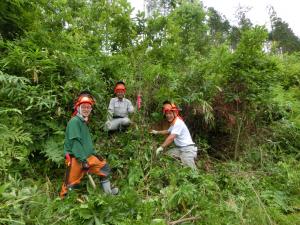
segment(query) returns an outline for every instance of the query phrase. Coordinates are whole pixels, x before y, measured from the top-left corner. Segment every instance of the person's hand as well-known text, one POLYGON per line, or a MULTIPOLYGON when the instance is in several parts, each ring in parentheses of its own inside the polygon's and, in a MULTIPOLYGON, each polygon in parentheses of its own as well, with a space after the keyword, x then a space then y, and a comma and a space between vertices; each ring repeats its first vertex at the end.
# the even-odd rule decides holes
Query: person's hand
POLYGON ((105 124, 107 129, 109 130, 111 127, 111 121, 107 121, 106 124, 105 124))
POLYGON ((160 146, 160 147, 156 149, 156 155, 159 155, 161 151, 162 152, 163 151, 163 147, 160 146))
POLYGON ((151 130, 150 133, 153 134, 157 134, 160 133, 156 130, 151 130))
POLYGON ((82 162, 82 170, 86 170, 85 171, 89 170, 89 166, 88 162, 82 162))

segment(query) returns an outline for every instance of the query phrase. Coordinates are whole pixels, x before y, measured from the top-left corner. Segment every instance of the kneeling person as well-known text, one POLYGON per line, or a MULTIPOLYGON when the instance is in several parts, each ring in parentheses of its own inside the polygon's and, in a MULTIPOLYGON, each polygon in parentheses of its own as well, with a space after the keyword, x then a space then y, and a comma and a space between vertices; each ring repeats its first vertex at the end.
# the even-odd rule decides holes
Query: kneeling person
POLYGON ((130 100, 126 98, 125 97, 126 90, 124 82, 120 81, 116 85, 114 89, 114 93, 116 94, 116 97, 111 99, 109 104, 108 111, 108 119, 105 125, 107 131, 114 131, 126 129, 130 124, 131 122, 129 118, 129 114, 134 112, 134 108, 130 100))
POLYGON ((162 130, 160 131, 152 130, 151 133, 156 134, 166 134, 168 135, 166 139, 156 151, 157 156, 161 152, 168 146, 174 142, 176 147, 171 149, 166 153, 174 157, 180 158, 182 163, 192 168, 192 169, 196 169, 195 160, 197 156, 197 148, 191 137, 190 133, 186 125, 182 119, 179 115, 177 107, 169 101, 165 101, 163 105, 163 113, 167 121, 169 122, 170 126, 168 130, 162 130))

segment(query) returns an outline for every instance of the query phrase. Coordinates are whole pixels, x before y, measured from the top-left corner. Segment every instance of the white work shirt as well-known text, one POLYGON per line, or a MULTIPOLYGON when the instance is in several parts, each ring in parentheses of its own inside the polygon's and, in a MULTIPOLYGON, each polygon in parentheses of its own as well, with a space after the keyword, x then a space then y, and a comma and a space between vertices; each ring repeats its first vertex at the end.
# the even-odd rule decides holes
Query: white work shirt
POLYGON ((168 132, 171 134, 176 134, 176 136, 174 140, 176 146, 179 147, 183 147, 195 144, 192 139, 189 131, 186 125, 182 119, 176 118, 176 119, 175 123, 171 126, 169 127, 168 132))
POLYGON ((120 117, 124 117, 122 118, 128 117, 128 113, 130 113, 134 112, 134 108, 130 100, 124 98, 121 100, 120 101, 118 97, 114 97, 116 98, 112 98, 110 101, 108 109, 109 113, 113 116, 120 117))

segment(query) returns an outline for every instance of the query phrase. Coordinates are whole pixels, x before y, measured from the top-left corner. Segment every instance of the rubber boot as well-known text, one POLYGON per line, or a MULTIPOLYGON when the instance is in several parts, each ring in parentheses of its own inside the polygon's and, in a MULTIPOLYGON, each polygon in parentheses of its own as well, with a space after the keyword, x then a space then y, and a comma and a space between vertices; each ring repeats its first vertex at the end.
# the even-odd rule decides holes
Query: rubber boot
POLYGON ((111 184, 109 180, 103 180, 105 181, 101 181, 102 189, 103 187, 104 192, 108 194, 117 195, 119 192, 118 188, 111 188, 111 184))

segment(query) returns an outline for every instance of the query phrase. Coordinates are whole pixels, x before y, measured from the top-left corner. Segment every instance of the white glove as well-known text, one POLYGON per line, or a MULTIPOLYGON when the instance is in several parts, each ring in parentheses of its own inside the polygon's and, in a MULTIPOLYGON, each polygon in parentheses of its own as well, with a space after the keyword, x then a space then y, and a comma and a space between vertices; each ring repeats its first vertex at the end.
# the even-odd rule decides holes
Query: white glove
POLYGON ((157 155, 161 152, 163 151, 163 147, 160 146, 160 147, 156 149, 156 155, 157 155))
POLYGON ((105 125, 107 130, 110 130, 111 128, 111 121, 107 121, 105 125))
POLYGON ((156 130, 151 130, 150 133, 153 134, 158 134, 158 131, 156 130))

